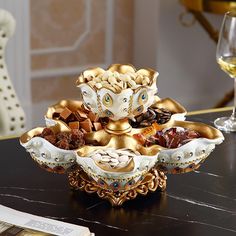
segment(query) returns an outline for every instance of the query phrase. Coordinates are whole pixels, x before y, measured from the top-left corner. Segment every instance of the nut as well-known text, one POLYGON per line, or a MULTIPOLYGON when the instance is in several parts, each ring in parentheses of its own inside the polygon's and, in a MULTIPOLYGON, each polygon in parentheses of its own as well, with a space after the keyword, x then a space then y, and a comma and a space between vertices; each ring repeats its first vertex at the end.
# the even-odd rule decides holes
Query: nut
POLYGON ((120 92, 120 89, 124 89, 129 88, 134 89, 139 85, 150 85, 151 80, 148 76, 135 73, 136 72, 128 72, 124 74, 118 73, 117 71, 113 72, 109 71, 105 71, 104 73, 100 74, 95 77, 92 75, 88 75, 84 78, 87 83, 92 87, 96 87, 98 89, 109 85, 115 89, 114 93, 115 92, 120 92), (120 88, 116 87, 119 86, 120 88))
MULTIPOLYGON (((135 157, 135 154, 130 151, 121 149, 115 150, 117 149, 111 148, 110 149, 104 150, 99 150, 92 153, 89 156, 97 162, 104 165, 108 167, 114 168, 118 168, 125 167, 129 162, 134 155, 135 157)), ((137 153, 137 154, 141 155, 138 153, 137 153)))

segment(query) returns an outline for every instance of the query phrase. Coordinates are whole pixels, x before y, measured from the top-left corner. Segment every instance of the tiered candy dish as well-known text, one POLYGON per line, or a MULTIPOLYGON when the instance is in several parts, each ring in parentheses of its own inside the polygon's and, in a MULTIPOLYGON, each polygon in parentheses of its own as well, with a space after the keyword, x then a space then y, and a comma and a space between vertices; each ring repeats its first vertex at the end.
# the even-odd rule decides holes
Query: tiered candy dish
POLYGON ((114 64, 106 71, 100 68, 84 71, 79 77, 77 83, 83 97, 83 102, 78 101, 64 100, 49 108, 45 117, 47 128, 36 128, 22 135, 20 139, 21 144, 29 151, 32 157, 42 168, 55 173, 67 173, 72 188, 83 190, 89 193, 97 193, 99 197, 109 200, 113 206, 122 205, 124 201, 135 198, 138 194, 145 195, 150 191, 166 189, 166 173, 182 173, 194 170, 202 163, 213 150, 216 144, 220 144, 224 139, 222 133, 213 127, 200 123, 184 121, 186 112, 180 104, 169 98, 161 99, 154 95, 157 93, 156 80, 158 73, 150 69, 143 69, 136 71, 134 66, 114 64))

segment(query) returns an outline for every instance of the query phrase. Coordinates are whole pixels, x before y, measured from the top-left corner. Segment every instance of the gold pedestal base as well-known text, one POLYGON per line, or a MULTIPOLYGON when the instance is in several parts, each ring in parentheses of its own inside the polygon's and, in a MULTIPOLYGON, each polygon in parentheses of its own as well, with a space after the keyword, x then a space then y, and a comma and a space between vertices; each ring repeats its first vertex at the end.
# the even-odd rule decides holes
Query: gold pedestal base
POLYGON ((112 134, 119 135, 127 133, 129 133, 132 129, 131 124, 130 126, 129 122, 127 118, 126 119, 116 120, 118 121, 109 120, 109 121, 105 128, 105 131, 112 134))
POLYGON ((70 172, 68 176, 69 180, 69 183, 72 188, 76 190, 80 190, 84 191, 88 193, 97 193, 98 196, 103 199, 107 199, 113 206, 121 206, 125 201, 135 199, 138 195, 138 194, 142 195, 146 195, 149 191, 153 192, 157 190, 164 191, 166 188, 166 180, 167 178, 164 173, 153 168, 148 173, 143 176, 143 179, 129 189, 115 191, 110 188, 103 188, 96 182, 89 177, 82 169, 78 169, 73 172, 70 172))

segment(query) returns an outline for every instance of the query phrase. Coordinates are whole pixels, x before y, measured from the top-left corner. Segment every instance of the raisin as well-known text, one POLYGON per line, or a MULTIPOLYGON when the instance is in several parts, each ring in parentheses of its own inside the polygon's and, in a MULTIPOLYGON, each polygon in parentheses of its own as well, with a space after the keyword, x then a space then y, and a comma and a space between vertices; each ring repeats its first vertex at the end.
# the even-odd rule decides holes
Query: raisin
POLYGON ((57 147, 62 149, 69 150, 69 144, 68 140, 64 139, 60 139, 62 140, 59 140, 56 144, 57 147))
POLYGON ((53 144, 56 144, 57 140, 56 135, 52 134, 54 135, 48 135, 44 137, 46 140, 53 144))
POLYGON ((56 136, 58 140, 63 140, 66 139, 69 143, 71 140, 71 136, 73 135, 69 132, 61 132, 56 135, 56 136))
POLYGON ((44 130, 42 132, 42 136, 44 137, 49 135, 53 135, 54 134, 52 130, 49 128, 44 128, 44 130))

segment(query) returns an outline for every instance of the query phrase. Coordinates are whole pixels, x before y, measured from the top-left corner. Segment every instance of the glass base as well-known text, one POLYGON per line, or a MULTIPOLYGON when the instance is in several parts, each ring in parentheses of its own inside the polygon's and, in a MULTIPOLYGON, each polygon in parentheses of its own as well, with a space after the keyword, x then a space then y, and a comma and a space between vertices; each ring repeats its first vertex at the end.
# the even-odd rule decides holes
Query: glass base
POLYGON ((220 130, 227 132, 236 132, 236 119, 232 117, 220 117, 222 118, 218 118, 214 121, 214 125, 220 130))

